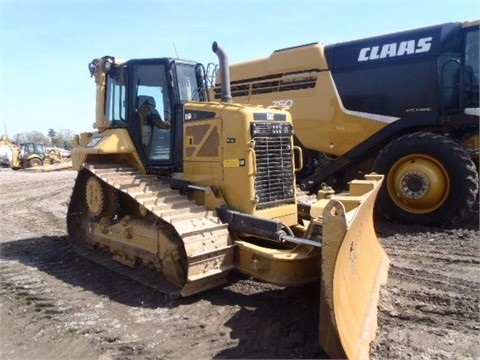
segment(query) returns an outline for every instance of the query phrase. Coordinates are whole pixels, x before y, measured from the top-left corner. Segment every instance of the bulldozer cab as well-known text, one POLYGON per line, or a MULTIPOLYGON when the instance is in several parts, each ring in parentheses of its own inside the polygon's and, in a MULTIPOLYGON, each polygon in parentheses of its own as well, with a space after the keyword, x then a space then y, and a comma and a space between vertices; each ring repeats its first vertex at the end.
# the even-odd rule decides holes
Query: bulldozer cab
POLYGON ((119 65, 110 66, 105 72, 106 78, 106 95, 104 107, 105 119, 110 128, 127 128, 147 172, 165 173, 182 170, 183 106, 188 101, 207 101, 207 96, 204 66, 199 63, 171 58, 131 60, 119 65))

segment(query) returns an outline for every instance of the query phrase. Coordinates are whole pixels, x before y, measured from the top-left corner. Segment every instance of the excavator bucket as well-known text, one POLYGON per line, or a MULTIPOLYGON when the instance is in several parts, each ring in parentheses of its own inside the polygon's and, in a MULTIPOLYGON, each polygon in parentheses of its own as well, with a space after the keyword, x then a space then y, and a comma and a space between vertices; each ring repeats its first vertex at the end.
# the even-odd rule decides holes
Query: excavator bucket
POLYGON ((350 196, 334 196, 323 210, 323 237, 319 335, 320 345, 332 358, 369 359, 369 343, 374 339, 377 327, 377 308, 381 284, 386 282, 389 264, 388 257, 379 242, 374 230, 373 219, 374 203, 383 178, 381 175, 366 175, 366 180, 355 180, 350 183, 350 196))

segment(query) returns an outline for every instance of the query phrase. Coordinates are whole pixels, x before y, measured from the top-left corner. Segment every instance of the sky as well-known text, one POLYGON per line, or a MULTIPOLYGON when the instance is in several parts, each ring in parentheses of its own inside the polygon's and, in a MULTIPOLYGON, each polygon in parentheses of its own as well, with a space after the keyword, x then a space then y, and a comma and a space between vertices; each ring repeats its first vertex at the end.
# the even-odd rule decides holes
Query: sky
POLYGON ((399 0, 348 1, 344 0, 208 0, 146 1, 98 0, 94 1, 42 0, 0 0, 0 135, 5 133, 11 138, 20 133, 39 131, 47 136, 49 129, 77 132, 94 131, 95 85, 86 65, 93 59, 109 54, 123 60, 135 58, 174 57, 197 61, 205 64, 218 62, 216 56, 210 49, 214 40, 226 51, 230 64, 267 56, 277 49, 314 42, 329 44, 444 23, 480 19, 480 0, 399 0))

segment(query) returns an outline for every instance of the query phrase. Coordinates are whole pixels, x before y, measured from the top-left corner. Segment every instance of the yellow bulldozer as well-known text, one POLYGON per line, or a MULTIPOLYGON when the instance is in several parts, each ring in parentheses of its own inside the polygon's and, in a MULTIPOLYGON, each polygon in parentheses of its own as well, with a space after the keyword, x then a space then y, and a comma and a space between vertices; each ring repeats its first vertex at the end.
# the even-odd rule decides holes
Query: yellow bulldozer
MULTIPOLYGON (((170 296, 188 296, 225 284, 231 271, 236 270, 260 280, 285 286, 296 286, 315 281, 321 281, 319 342, 331 357, 355 359, 368 358, 370 341, 374 338, 380 285, 386 280, 389 261, 375 234, 372 216, 374 201, 383 179, 382 175, 372 174, 351 182, 349 194, 337 195, 323 187, 313 199, 295 187, 295 163, 302 163, 302 152, 293 143, 293 129, 290 113, 274 107, 248 106, 232 102, 229 81, 222 88, 222 98, 215 102, 209 100, 205 70, 201 63, 173 58, 155 58, 120 61, 110 55, 93 60, 89 65, 90 74, 96 81, 96 132, 81 134, 72 153, 73 167, 78 173, 68 209, 67 225, 72 247, 81 254, 153 287, 170 296)), ((215 42, 211 48, 218 56, 224 78, 228 78, 228 61, 225 53, 215 42)))

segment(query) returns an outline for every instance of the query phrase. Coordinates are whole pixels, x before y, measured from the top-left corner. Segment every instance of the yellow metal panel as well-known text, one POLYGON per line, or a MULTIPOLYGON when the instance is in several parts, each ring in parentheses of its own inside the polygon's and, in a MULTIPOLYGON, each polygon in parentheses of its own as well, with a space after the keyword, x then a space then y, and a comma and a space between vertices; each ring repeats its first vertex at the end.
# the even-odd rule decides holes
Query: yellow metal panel
POLYGON ((296 203, 292 204, 286 204, 260 210, 253 211, 253 215, 263 218, 271 219, 275 219, 281 222, 285 225, 289 226, 298 225, 298 219, 297 204, 296 203))
POLYGON ((319 248, 312 248, 299 245, 289 249, 278 249, 264 247, 256 245, 248 241, 236 241, 235 266, 237 270, 261 280, 280 285, 289 286, 296 286, 310 282, 318 279, 320 274, 320 259, 321 253, 319 248))
POLYGON ((326 69, 327 65, 324 55, 324 45, 319 43, 312 45, 297 47, 286 50, 276 51, 269 57, 261 58, 241 63, 232 64, 232 70, 230 76, 231 81, 241 80, 247 78, 258 78, 277 73, 290 73, 303 71, 306 69, 326 69), (292 59, 302 59, 302 62, 296 61, 292 61, 292 59))
POLYGON ((270 57, 230 65, 230 72, 231 82, 238 82, 232 86, 232 93, 234 100, 239 102, 266 106, 275 105, 287 106, 292 115, 296 135, 302 144, 307 148, 338 156, 342 155, 377 132, 394 119, 390 118, 383 121, 373 116, 352 112, 345 108, 338 94, 330 72, 327 68, 323 45, 315 44, 274 52, 270 57), (315 86, 309 87, 287 87, 291 77, 310 76, 315 80, 315 86), (258 84, 263 84, 262 91, 258 90, 258 84), (235 91, 236 86, 241 86, 241 90, 235 91))
POLYGON ((118 161, 122 160, 129 163, 138 169, 144 171, 144 167, 140 158, 127 130, 125 129, 111 129, 99 133, 95 133, 90 135, 82 134, 83 141, 73 149, 71 153, 72 159, 72 169, 79 170, 88 157, 89 162, 96 162, 108 155, 114 156, 118 161))
POLYGON ((203 112, 212 114, 211 118, 199 120, 186 121, 184 127, 185 138, 184 143, 185 148, 184 157, 184 179, 193 183, 206 186, 214 185, 219 188, 229 206, 237 211, 269 218, 277 218, 286 224, 293 225, 297 223, 296 206, 283 206, 268 210, 256 211, 257 202, 255 188, 256 164, 251 132, 251 123, 255 113, 263 112, 286 114, 286 122, 291 122, 290 114, 278 109, 266 109, 262 107, 246 107, 242 105, 233 103, 189 103, 184 107, 189 111, 203 112), (218 142, 215 134, 219 135, 218 142))

